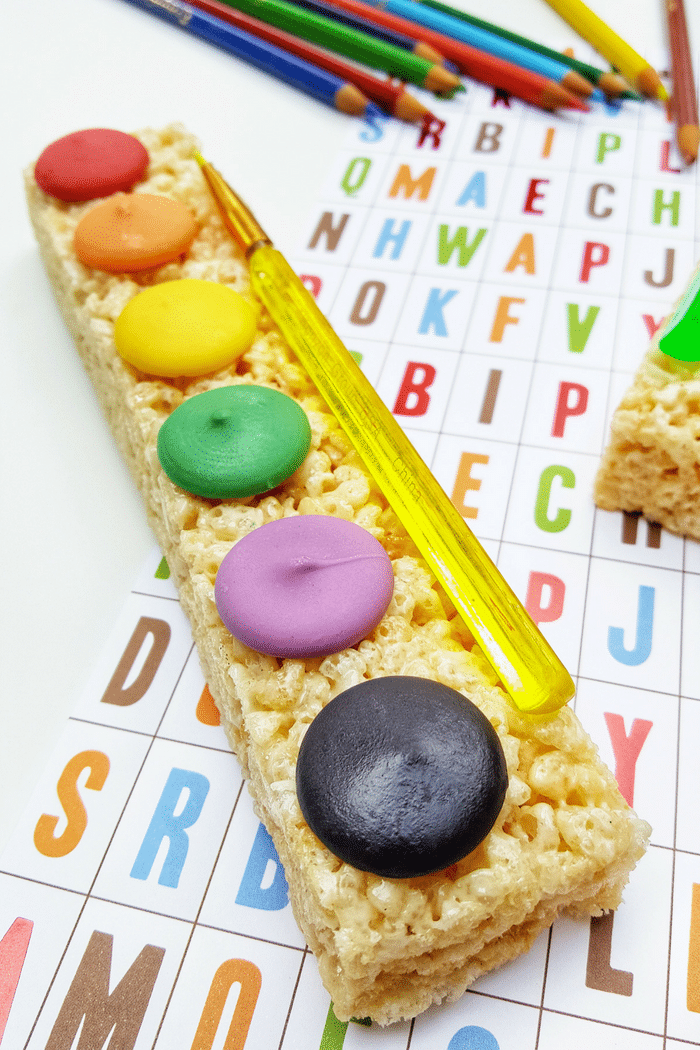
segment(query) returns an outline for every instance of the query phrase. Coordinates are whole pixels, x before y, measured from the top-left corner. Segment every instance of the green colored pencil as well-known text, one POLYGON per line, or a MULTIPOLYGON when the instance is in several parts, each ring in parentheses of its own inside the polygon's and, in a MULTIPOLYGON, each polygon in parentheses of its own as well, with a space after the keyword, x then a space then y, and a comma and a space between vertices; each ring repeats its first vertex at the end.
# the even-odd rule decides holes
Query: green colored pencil
POLYGON ((223 0, 228 6, 289 32, 304 40, 312 42, 367 66, 378 69, 405 82, 409 82, 450 98, 456 91, 465 90, 458 77, 439 64, 432 63, 396 46, 374 38, 367 34, 281 0, 223 0))
POLYGON ((605 71, 508 30, 504 28, 473 16, 437 0, 419 0, 423 5, 497 35, 512 42, 528 48, 533 51, 564 63, 601 89, 606 95, 624 99, 643 100, 639 94, 632 90, 622 77, 612 72, 605 71))

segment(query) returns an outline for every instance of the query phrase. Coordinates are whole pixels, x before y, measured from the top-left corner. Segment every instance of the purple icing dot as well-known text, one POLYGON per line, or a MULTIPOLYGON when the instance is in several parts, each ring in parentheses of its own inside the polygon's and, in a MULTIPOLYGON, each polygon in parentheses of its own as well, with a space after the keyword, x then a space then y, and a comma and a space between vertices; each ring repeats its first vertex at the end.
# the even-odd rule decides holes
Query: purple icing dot
POLYGON ((329 654, 354 645, 368 635, 380 621, 392 598, 394 582, 391 561, 379 542, 365 529, 347 520, 324 516, 304 515, 272 521, 248 534, 233 547, 220 566, 215 583, 216 606, 224 624, 234 636, 256 651, 279 657, 299 658, 329 654))

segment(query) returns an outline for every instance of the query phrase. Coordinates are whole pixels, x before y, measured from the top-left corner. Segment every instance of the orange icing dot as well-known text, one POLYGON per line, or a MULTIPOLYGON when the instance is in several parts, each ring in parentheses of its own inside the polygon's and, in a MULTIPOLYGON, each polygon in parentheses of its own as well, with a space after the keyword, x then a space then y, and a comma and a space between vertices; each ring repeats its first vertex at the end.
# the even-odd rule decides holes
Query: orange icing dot
POLYGON ((188 208, 179 201, 158 195, 118 193, 88 211, 79 222, 74 235, 74 245, 77 256, 85 265, 111 273, 133 272, 158 267, 179 257, 188 249, 197 231, 197 223, 188 208))

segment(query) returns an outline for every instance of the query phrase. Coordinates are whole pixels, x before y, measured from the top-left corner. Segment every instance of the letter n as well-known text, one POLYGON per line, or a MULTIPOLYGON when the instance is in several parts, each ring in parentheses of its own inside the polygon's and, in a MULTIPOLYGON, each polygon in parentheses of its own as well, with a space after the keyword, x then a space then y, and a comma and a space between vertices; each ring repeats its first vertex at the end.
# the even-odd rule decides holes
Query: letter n
POLYGON ((326 239, 326 251, 333 252, 337 249, 340 240, 350 216, 349 214, 343 214, 340 219, 337 225, 333 225, 334 217, 332 212, 324 212, 321 217, 307 247, 310 249, 316 248, 322 236, 326 239))
POLYGON ((133 1050, 145 1015, 162 962, 165 949, 147 944, 110 995, 109 990, 113 937, 106 933, 94 930, 51 1032, 45 1050, 71 1050, 84 1017, 79 1045, 87 1050, 102 1050, 111 1033, 110 1050, 133 1050))

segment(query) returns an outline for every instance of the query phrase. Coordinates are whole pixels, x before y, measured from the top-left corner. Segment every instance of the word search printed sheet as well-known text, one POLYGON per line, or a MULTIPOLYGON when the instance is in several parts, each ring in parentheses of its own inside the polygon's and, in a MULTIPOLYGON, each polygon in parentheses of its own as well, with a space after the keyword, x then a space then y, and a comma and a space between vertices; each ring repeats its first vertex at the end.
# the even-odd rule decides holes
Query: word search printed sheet
POLYGON ((651 104, 595 105, 590 114, 549 116, 476 84, 452 102, 430 102, 440 120, 428 134, 395 121, 354 123, 292 264, 460 511, 577 680, 576 711, 617 777, 623 795, 653 827, 652 845, 635 871, 619 911, 593 920, 559 919, 526 956, 479 980, 461 1000, 387 1029, 338 1021, 291 914, 284 875, 269 837, 255 815, 202 675, 167 568, 156 551, 144 569, 23 817, 0 858, 0 1045, 3 1050, 100 1050, 118 1041, 123 1050, 541 1050, 658 1050, 700 1045, 700 765, 700 547, 635 516, 595 510, 591 489, 613 412, 654 332, 686 284, 700 253, 697 168, 681 164, 664 111, 651 104))

